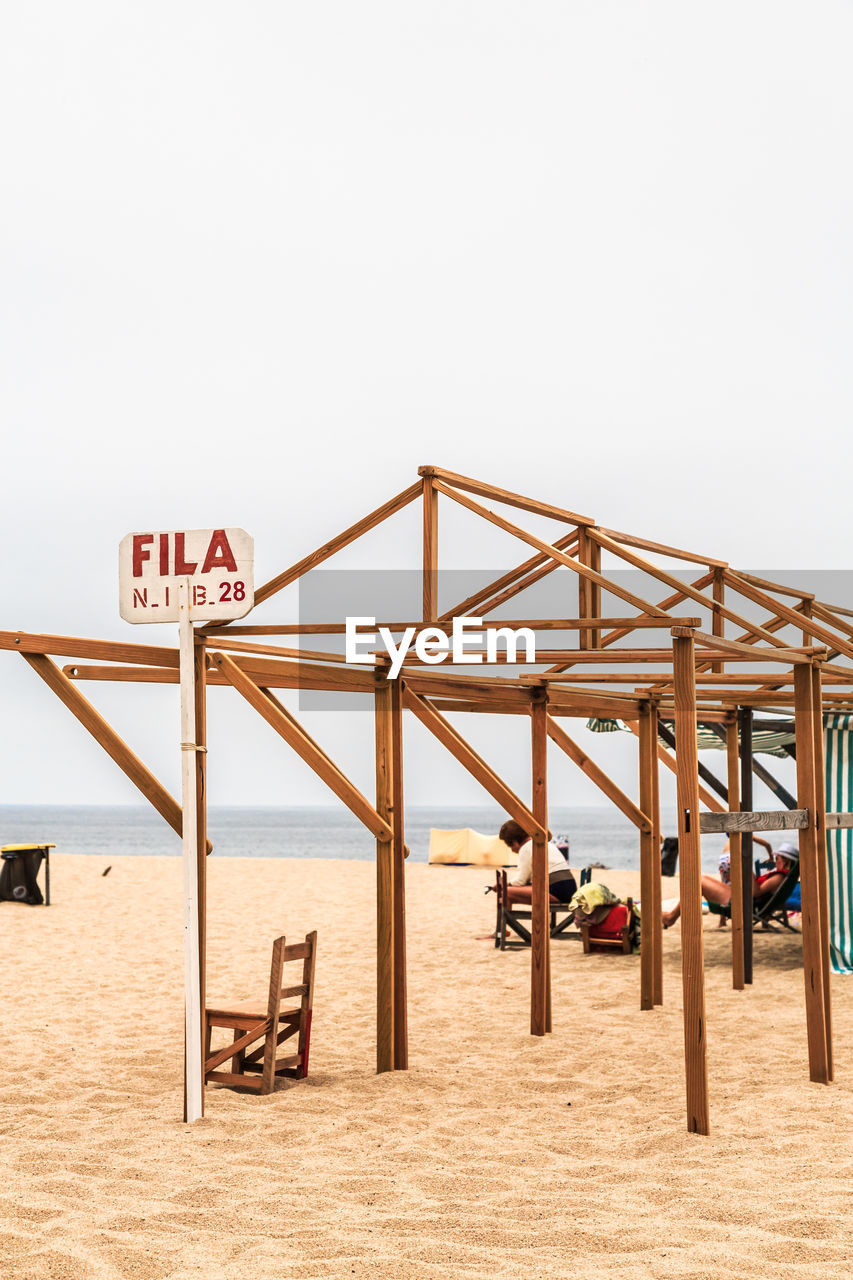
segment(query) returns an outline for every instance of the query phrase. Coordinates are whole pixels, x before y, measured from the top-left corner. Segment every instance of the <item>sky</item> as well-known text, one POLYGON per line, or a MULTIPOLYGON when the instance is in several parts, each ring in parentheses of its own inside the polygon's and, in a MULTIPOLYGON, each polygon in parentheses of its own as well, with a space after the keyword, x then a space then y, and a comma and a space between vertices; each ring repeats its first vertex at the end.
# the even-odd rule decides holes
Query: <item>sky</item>
MULTIPOLYGON (((48 3, 8 7, 0 28, 0 116, 5 121, 0 226, 0 397, 3 439, 1 628, 173 643, 169 627, 132 628, 118 618, 117 545, 129 530, 242 526, 254 536, 257 579, 261 583, 415 480, 418 464, 436 464, 594 516, 600 523, 766 570, 848 567, 853 269, 851 5, 841 3, 433 3, 48 3)), ((137 793, 18 657, 0 652, 0 803, 133 803, 137 793)), ((251 712, 224 693, 211 700, 211 803, 325 803, 328 793, 251 712)), ((176 690, 89 685, 85 690, 173 792, 180 787, 176 690)), ((413 727, 407 793, 414 804, 478 802, 485 797, 413 727)), ((451 568, 503 567, 524 558, 509 541, 442 510, 441 563, 451 568)), ((373 785, 369 717, 313 713, 305 723, 368 793, 373 785)), ((417 567, 419 530, 412 510, 334 563, 338 567, 417 567)), ((470 738, 524 792, 528 766, 517 726, 496 735, 493 721, 471 723, 470 738)), ((628 737, 589 748, 627 790, 636 788, 636 750, 628 737)), ((598 796, 575 771, 553 762, 560 803, 598 803, 598 796)), ((256 621, 276 621, 272 602, 256 621)))

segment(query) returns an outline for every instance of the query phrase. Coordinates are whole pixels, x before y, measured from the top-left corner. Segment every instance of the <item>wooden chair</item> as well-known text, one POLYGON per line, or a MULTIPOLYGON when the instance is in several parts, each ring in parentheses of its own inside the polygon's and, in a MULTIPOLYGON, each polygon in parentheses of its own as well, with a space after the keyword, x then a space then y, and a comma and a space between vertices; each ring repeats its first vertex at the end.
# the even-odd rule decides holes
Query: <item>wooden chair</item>
POLYGON ((598 926, 585 924, 580 925, 584 953, 589 954, 594 947, 617 948, 624 954, 632 954, 636 928, 636 919, 634 915, 632 898, 628 897, 624 904, 614 903, 614 909, 621 905, 627 910, 623 920, 618 928, 608 930, 605 922, 598 926))
POLYGON ((317 933, 312 931, 302 943, 287 946, 285 937, 279 937, 273 944, 268 1001, 220 1002, 206 1009, 205 1056, 204 1081, 244 1087, 266 1095, 273 1091, 277 1077, 305 1078, 308 1066, 317 933), (233 1030, 233 1043, 211 1053, 211 1031, 215 1026, 233 1030), (283 970, 286 963, 302 960, 302 981, 295 985, 283 987, 283 970), (276 1050, 285 1040, 298 1036, 296 1053, 278 1059, 276 1050), (218 1069, 230 1058, 231 1071, 218 1069), (286 1004, 296 997, 301 997, 298 1005, 286 1004))
MULTIPOLYGON (((505 950, 512 946, 531 946, 531 932, 520 920, 532 920, 532 906, 523 902, 508 902, 508 878, 505 870, 497 870, 496 878, 497 915, 495 937, 495 947, 505 950), (507 928, 516 934, 520 942, 507 941, 507 928)), ((574 913, 569 910, 568 904, 549 895, 550 937, 561 936, 573 921, 574 913)))

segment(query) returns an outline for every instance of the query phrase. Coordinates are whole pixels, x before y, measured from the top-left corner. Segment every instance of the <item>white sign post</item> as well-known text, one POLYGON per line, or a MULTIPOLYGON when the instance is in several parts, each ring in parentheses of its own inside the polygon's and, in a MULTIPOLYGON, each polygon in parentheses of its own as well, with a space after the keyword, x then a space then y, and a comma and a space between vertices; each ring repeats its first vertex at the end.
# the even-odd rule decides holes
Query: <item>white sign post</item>
POLYGON ((196 743, 195 662, 193 621, 225 621, 245 616, 253 606, 253 539, 240 528, 183 531, 134 533, 122 539, 119 552, 120 616, 131 623, 178 621, 181 695, 182 831, 184 901, 185 1010, 185 1121, 192 1122, 203 1116, 202 1026, 198 883, 198 829, 196 803, 196 753, 204 748, 196 743))

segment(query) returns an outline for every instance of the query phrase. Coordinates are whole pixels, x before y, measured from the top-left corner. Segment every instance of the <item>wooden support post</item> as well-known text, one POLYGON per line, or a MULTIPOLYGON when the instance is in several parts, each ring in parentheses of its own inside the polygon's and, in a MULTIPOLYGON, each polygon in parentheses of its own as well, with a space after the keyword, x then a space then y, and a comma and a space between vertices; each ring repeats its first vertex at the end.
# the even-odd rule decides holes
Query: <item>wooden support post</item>
POLYGON ((196 647, 191 615, 191 592, 190 579, 179 579, 178 587, 180 674, 180 732, 183 825, 182 842, 184 921, 185 1029, 184 1082, 184 1120, 189 1124, 204 1116, 204 1020, 201 1002, 198 857, 196 756, 198 752, 195 734, 197 719, 195 700, 196 677, 195 673, 196 647))
POLYGON ((799 852, 802 910, 802 940, 810 1079, 815 1082, 828 1083, 830 1079, 821 938, 821 899, 819 869, 819 835, 817 822, 820 806, 815 766, 815 736, 812 671, 808 665, 799 665, 794 670, 795 694, 795 726, 798 804, 809 812, 809 826, 799 834, 799 852))
MULTIPOLYGON (((641 1011, 654 1008, 654 980, 657 931, 655 927, 653 878, 655 858, 660 865, 660 847, 655 844, 653 830, 649 827, 640 831, 640 895, 642 907, 641 918, 641 1011)), ((641 811, 648 815, 653 807, 653 787, 652 772, 656 767, 656 744, 652 736, 652 712, 649 706, 641 712, 639 742, 639 799, 641 811)))
MULTIPOLYGON (((377 837, 377 1072, 393 1071, 395 1064, 394 1014, 395 1010, 394 971, 394 854, 392 829, 391 838, 377 837)), ((375 701, 376 811, 390 827, 393 820, 393 772, 392 757, 393 715, 390 683, 384 671, 377 671, 375 701)))
POLYGON ((829 902, 828 877, 828 847, 826 829, 826 800, 823 716, 821 689, 821 667, 816 663, 812 670, 812 689, 815 769, 816 813, 821 933, 821 947, 827 1051, 828 1080, 832 1081, 834 1077, 830 975, 831 971, 830 957, 829 902))
MULTIPOLYGON (((732 981, 734 990, 744 990, 744 926, 743 903, 743 869, 741 859, 741 833, 732 831, 729 835, 732 944, 732 981)), ((739 793, 739 759, 737 719, 734 715, 725 728, 727 760, 728 803, 731 811, 737 810, 740 804, 739 793)))
MULTIPOLYGON (((199 981, 202 1018, 202 1062, 204 1057, 206 993, 206 917, 208 844, 207 839, 207 787, 206 678, 207 660, 203 641, 195 636, 194 657, 195 742, 197 746, 195 754, 195 791, 197 855, 199 981)), ((202 1094, 202 1115, 204 1111, 204 1098, 202 1094)))
POLYGON ((405 874, 403 759, 402 730, 402 689, 399 679, 391 682, 391 723, 392 811, 393 843, 393 968, 394 1002, 394 1069, 405 1071, 408 1067, 405 874))
MULTIPOLYGON (((741 834, 741 881, 740 885, 744 928, 743 941, 744 963, 744 984, 751 985, 753 981, 753 882, 754 878, 753 855, 754 846, 752 832, 741 834)), ((741 810, 749 812, 753 810, 753 759, 752 736, 753 713, 751 707, 739 707, 738 715, 741 767, 740 775, 741 810)))
MULTIPOLYGON (((725 603, 725 578, 723 569, 718 567, 713 570, 714 576, 713 580, 712 593, 714 603, 721 606, 725 603)), ((720 608, 714 608, 712 614, 712 635, 724 638, 725 632, 725 619, 720 608)), ((723 661, 711 663, 711 670, 715 673, 723 673, 726 669, 723 661)))
POLYGON ((547 693, 545 689, 536 688, 531 696, 532 811, 539 826, 539 833, 533 836, 531 951, 531 1000, 530 1029, 532 1035, 543 1035, 551 1030, 550 989, 550 936, 548 852, 547 843, 547 693))
POLYGON ((425 476, 423 483, 423 623, 435 622, 438 616, 438 493, 430 477, 425 476))
POLYGON ((695 691, 694 644, 692 637, 674 637, 673 644, 675 715, 678 771, 677 787, 680 881, 683 1005, 686 1077, 687 1123, 690 1132, 708 1134, 709 1128, 701 878, 695 691))
POLYGON ((663 948, 661 862, 660 854, 661 844, 659 782, 659 769, 657 749, 658 706, 652 701, 649 712, 650 720, 650 735, 655 746, 652 765, 652 811, 650 815, 652 822, 652 847, 656 852, 653 861, 653 893, 652 904, 655 935, 654 958, 654 1005, 660 1007, 663 1003, 663 948))

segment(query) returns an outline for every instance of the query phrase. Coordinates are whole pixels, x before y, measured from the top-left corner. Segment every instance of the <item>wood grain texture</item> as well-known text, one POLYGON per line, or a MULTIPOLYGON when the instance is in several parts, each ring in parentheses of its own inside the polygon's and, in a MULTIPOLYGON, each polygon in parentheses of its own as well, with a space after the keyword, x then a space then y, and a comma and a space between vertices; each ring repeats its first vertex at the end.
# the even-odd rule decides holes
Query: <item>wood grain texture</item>
POLYGON ((810 812, 811 820, 799 836, 799 852, 802 913, 802 941, 810 1080, 820 1083, 829 1083, 829 1062, 827 1046, 826 1004, 824 999, 821 930, 821 898, 819 864, 818 834, 814 816, 818 808, 817 789, 824 784, 816 778, 814 740, 812 672, 808 666, 797 667, 795 686, 795 714, 797 789, 799 804, 810 812))
POLYGON ((637 806, 582 749, 559 724, 554 721, 549 714, 547 721, 547 734, 580 769, 640 830, 650 834, 652 827, 651 820, 641 807, 637 806))
MULTIPOLYGON (((651 821, 640 829, 640 899, 642 904, 648 904, 653 909, 643 909, 641 916, 641 960, 640 1005, 642 1011, 654 1008, 654 985, 656 934, 653 906, 653 890, 654 860, 660 861, 659 846, 654 843, 651 821)), ((653 737, 651 708, 647 707, 639 720, 639 798, 641 810, 648 815, 653 807, 653 785, 652 772, 656 765, 655 738, 653 737)))
MULTIPOLYGON (((729 835, 731 902, 732 957, 732 981, 734 990, 743 990, 745 985, 744 976, 744 925, 741 854, 741 834, 736 828, 729 835)), ((727 764, 728 803, 739 811, 740 802, 738 729, 736 718, 732 717, 725 729, 727 764)))
POLYGON ((575 513, 568 510, 511 492, 441 468, 424 466, 418 469, 419 475, 444 481, 455 488, 465 490, 535 514, 544 516, 575 525, 587 525, 595 523, 592 518, 575 513))
POLYGON ((395 1065, 394 1016, 395 1009, 394 988, 394 870, 392 817, 393 803, 393 768, 392 753, 393 717, 390 682, 378 676, 375 694, 375 744, 376 810, 388 826, 388 838, 377 839, 376 860, 377 892, 377 1072, 392 1071, 395 1065))
POLYGON ((709 1122, 702 916, 701 864, 695 704, 694 693, 694 659, 692 638, 674 638, 673 653, 675 680, 675 725, 678 764, 677 787, 682 960, 682 975, 687 1111, 687 1126, 692 1133, 709 1133, 709 1122))
POLYGON ((532 1035, 543 1035, 551 1030, 550 990, 549 973, 550 965, 549 888, 547 837, 548 824, 547 777, 547 749, 548 729, 547 702, 543 693, 538 691, 532 695, 530 712, 531 735, 532 812, 539 831, 533 835, 531 953, 531 995, 530 1030, 532 1035))
POLYGON ((700 815, 700 829, 702 834, 715 833, 798 830, 806 830, 809 825, 809 814, 807 810, 795 809, 782 811, 732 811, 720 813, 704 813, 700 815))
POLYGON ((422 588, 422 618, 425 623, 433 623, 438 615, 438 494, 430 478, 423 478, 423 549, 422 588))

